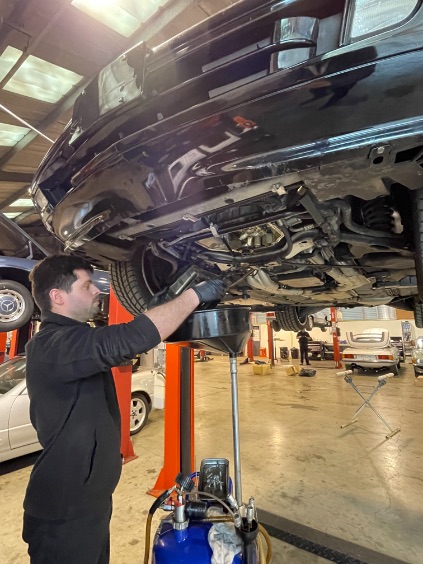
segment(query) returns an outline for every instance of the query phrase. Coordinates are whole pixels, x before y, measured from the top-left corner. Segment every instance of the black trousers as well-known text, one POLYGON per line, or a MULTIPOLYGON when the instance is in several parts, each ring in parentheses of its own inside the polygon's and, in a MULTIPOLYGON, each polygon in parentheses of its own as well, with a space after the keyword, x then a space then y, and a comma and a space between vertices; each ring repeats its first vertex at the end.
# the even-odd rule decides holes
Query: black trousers
POLYGON ((302 365, 305 361, 307 365, 311 363, 309 363, 308 352, 308 347, 302 348, 304 347, 300 347, 300 355, 301 359, 300 361, 302 365))
POLYGON ((48 521, 36 518, 25 513, 23 524, 23 539, 28 545, 28 552, 31 564, 110 564, 110 538, 109 527, 112 509, 110 502, 109 510, 95 511, 72 520, 48 521))

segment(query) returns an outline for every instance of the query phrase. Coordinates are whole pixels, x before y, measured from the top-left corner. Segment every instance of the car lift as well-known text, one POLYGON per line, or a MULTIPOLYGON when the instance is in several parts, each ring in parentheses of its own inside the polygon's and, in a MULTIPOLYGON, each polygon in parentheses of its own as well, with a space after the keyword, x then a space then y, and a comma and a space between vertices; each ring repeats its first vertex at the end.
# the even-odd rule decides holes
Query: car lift
MULTIPOLYGON (((132 369, 132 361, 127 364, 112 368, 118 402, 121 415, 121 454, 123 458, 123 464, 138 458, 134 451, 132 442, 130 438, 130 417, 131 395, 132 369)), ((129 322, 134 318, 118 301, 115 292, 110 287, 110 296, 108 320, 109 325, 129 322)))
POLYGON ((368 398, 365 397, 354 383, 352 378, 353 372, 352 370, 349 370, 336 373, 339 376, 343 376, 345 381, 352 386, 357 393, 363 400, 364 403, 359 407, 350 421, 345 424, 341 425, 341 428, 345 428, 358 421, 358 416, 367 405, 385 425, 389 429, 390 433, 386 435, 387 440, 402 430, 400 428, 392 429, 382 416, 378 412, 370 402, 380 388, 387 384, 387 379, 393 377, 393 373, 378 376, 378 382, 371 393, 368 398))

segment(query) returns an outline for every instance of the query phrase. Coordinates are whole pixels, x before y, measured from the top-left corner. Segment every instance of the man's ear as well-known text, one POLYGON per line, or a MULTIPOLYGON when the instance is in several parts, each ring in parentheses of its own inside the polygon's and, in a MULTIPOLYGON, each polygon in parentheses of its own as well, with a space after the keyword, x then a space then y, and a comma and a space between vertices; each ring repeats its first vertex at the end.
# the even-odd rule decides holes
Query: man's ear
POLYGON ((53 305, 62 305, 64 304, 63 291, 59 289, 55 288, 54 288, 50 290, 49 295, 50 298, 53 305))

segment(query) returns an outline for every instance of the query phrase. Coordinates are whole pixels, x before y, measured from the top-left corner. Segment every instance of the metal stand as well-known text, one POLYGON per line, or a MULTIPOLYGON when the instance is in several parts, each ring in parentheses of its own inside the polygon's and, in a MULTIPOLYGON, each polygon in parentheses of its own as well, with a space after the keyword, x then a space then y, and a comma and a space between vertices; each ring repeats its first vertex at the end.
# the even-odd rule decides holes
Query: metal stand
POLYGON ((234 464, 235 478, 235 497, 239 505, 242 506, 242 492, 241 469, 240 444, 239 433, 239 419, 238 396, 237 369, 236 354, 230 354, 231 389, 232 393, 232 409, 233 431, 234 464))
POLYGON ((380 388, 387 384, 387 379, 395 376, 393 373, 379 376, 377 384, 368 398, 365 397, 354 383, 352 379, 353 371, 350 370, 342 372, 338 372, 337 375, 344 376, 344 380, 351 385, 364 402, 355 413, 351 420, 347 423, 341 426, 342 429, 358 421, 358 417, 361 412, 367 405, 386 426, 389 429, 390 433, 386 435, 387 440, 399 432, 400 432, 401 428, 392 429, 386 421, 373 406, 369 401, 373 398, 380 388))

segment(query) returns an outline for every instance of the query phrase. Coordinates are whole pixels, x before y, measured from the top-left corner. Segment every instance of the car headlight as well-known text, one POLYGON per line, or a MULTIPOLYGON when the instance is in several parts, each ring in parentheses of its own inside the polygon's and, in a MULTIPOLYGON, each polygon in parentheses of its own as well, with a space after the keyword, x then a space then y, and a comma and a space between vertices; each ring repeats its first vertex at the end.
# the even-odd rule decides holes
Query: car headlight
POLYGON ((388 29, 404 22, 411 17, 420 3, 420 0, 402 0, 399 2, 396 0, 350 0, 347 8, 343 41, 344 44, 352 43, 362 38, 388 29))

